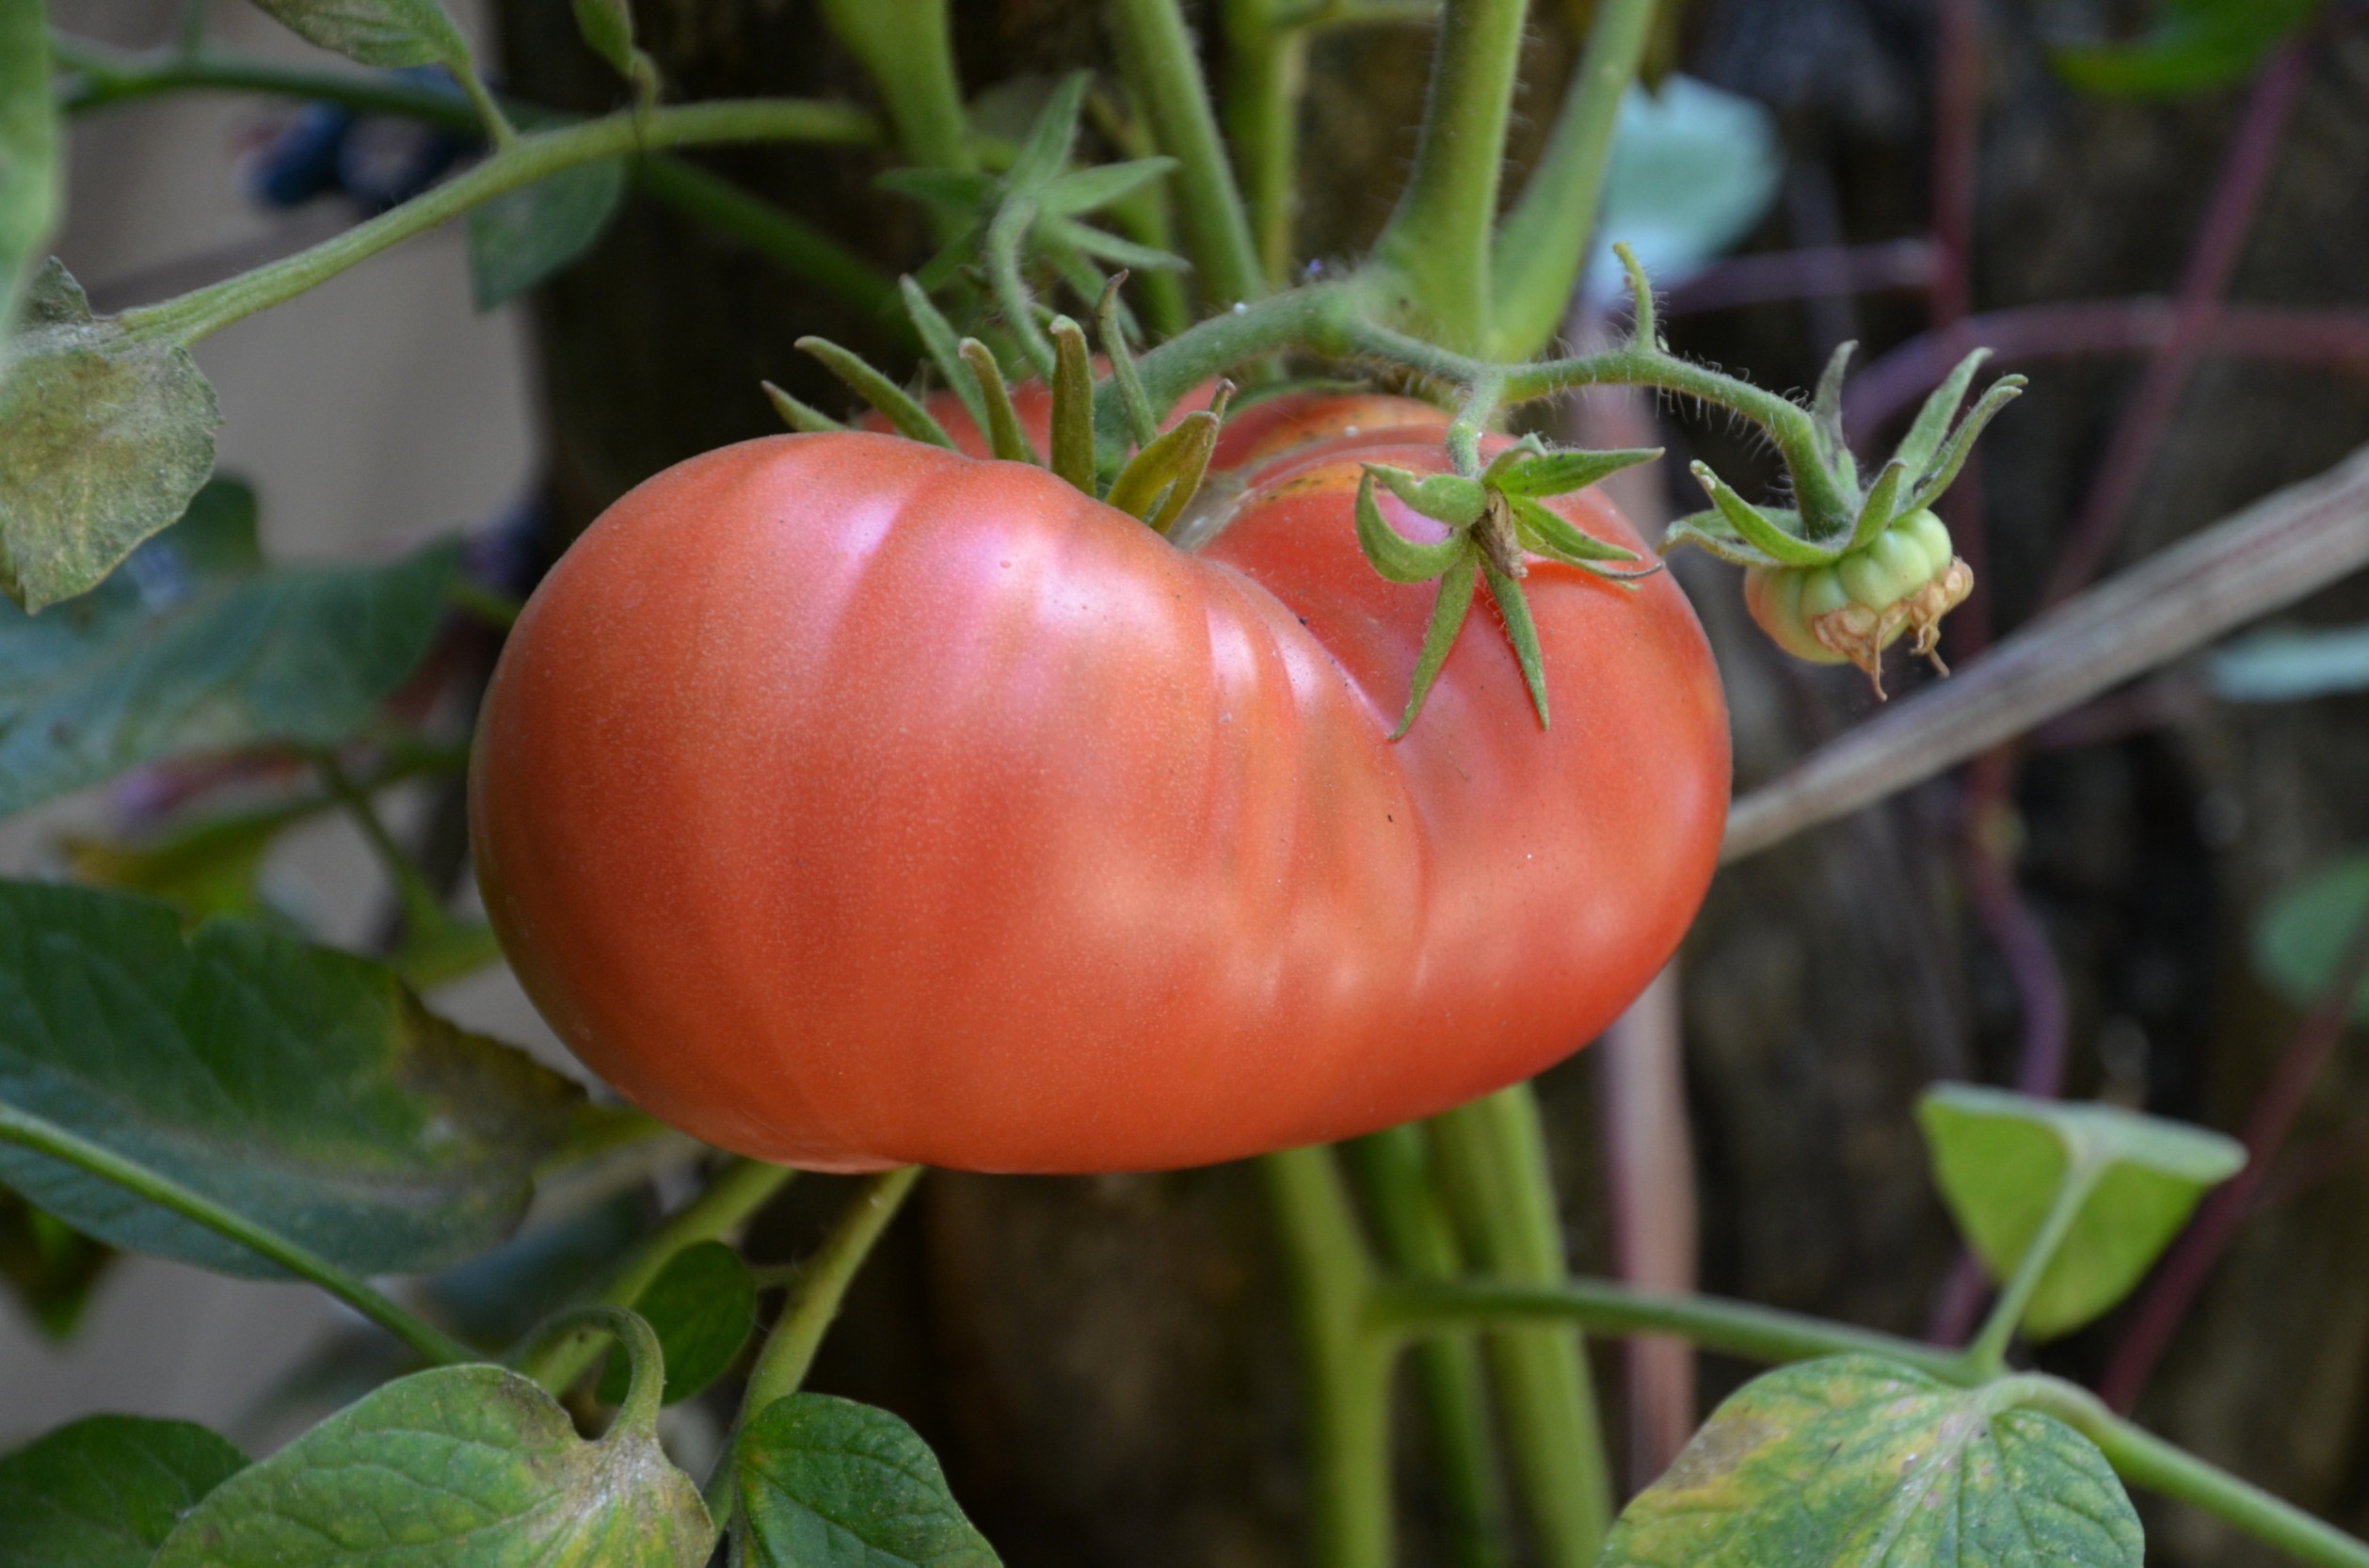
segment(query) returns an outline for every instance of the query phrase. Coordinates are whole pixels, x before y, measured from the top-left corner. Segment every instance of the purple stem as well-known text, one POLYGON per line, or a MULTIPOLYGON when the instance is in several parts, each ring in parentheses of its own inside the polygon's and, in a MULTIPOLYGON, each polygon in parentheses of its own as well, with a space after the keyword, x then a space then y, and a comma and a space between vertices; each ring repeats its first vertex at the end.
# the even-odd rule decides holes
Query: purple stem
POLYGON ((2272 1164, 2346 1026, 2364 982, 2369 980, 2369 912, 2353 926, 2329 982, 2290 1041, 2247 1120, 2243 1136, 2249 1159, 2241 1173, 2212 1193, 2158 1269, 2100 1381, 2099 1393, 2113 1409, 2128 1414, 2251 1206, 2272 1164))
POLYGON ((2227 153, 2181 284, 2170 335, 2152 356, 2139 387, 2118 424, 2101 467, 2048 584, 2043 603, 2057 603, 2090 582, 2120 538, 2125 516, 2168 429, 2204 348, 2275 162, 2276 150, 2306 73, 2308 56, 2301 41, 2289 41, 2273 56, 2258 79, 2227 153))
POLYGON ((1868 293, 1929 287, 1934 265, 1934 248, 1926 240, 1911 238, 1853 246, 1822 246, 1734 257, 1715 263, 1673 287, 1659 303, 1664 317, 1747 306, 1824 296, 1833 292, 1868 293))
MULTIPOLYGON (((1937 385, 1957 361, 1976 346, 1988 346, 1999 367, 2041 359, 2160 350, 2172 337, 2178 312, 2175 302, 2158 296, 2121 299, 2045 304, 1986 312, 1909 340, 1872 362, 1849 383, 1846 424, 1854 443, 1865 441, 1937 385)), ((2224 306, 2208 325, 2201 346, 2208 353, 2369 369, 2369 310, 2224 306)))

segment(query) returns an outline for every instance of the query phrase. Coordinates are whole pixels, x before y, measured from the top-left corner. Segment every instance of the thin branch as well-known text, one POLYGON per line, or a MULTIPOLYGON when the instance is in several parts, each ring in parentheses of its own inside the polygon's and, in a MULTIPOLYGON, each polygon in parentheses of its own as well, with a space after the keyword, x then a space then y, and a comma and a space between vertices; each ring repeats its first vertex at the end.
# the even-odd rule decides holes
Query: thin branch
MULTIPOLYGON (((1948 328, 1919 334, 1873 361, 1849 383, 1846 424, 1854 444, 1865 442, 1925 396, 1973 347, 1989 347, 2001 367, 2044 359, 2153 351, 2170 338, 2177 313, 2173 302, 2162 296, 2058 303, 2002 310, 1967 317, 1948 328)), ((2204 335, 2204 348, 2210 354, 2369 370, 2369 310, 2349 308, 2307 309, 2230 306, 2219 311, 2204 335)), ((1688 285, 1673 293, 1673 300, 1686 294, 1688 285)))
POLYGON ((1925 780, 2132 677, 2161 665, 2369 565, 2369 447, 2363 447, 2325 474, 2277 491, 2025 625, 1953 678, 1889 709, 1735 803, 1721 858, 1739 859, 1925 780))
POLYGON ((0 1139, 73 1166, 216 1233, 325 1289, 434 1363, 456 1365, 482 1359, 475 1352, 393 1302, 364 1280, 273 1230, 163 1175, 45 1119, 8 1106, 0 1105, 0 1139))

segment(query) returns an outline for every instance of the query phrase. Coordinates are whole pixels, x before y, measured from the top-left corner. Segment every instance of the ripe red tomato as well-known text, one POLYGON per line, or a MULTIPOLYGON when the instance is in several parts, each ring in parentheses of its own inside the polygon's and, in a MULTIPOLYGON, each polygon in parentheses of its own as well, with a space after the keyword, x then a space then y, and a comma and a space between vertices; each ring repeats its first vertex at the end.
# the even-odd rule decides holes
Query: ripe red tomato
MULTIPOLYGON (((688 460, 631 492, 591 528, 532 599, 506 648, 485 706, 472 778, 472 825, 487 905, 531 996, 584 1061, 648 1112, 722 1146, 788 1163, 850 1171, 908 1160, 990 1171, 1077 1172, 1178 1167, 1351 1135, 1438 1111, 1536 1072, 1589 1040, 1640 990, 1677 944, 1711 875, 1728 790, 1727 726, 1714 667, 1692 612, 1667 575, 1628 590, 1544 561, 1527 578, 1556 713, 1543 731, 1494 613, 1478 605, 1413 731, 1392 744, 1434 591, 1383 581, 1359 554, 1351 509, 1361 459, 1437 470, 1440 445, 1352 438, 1273 466, 1198 555, 1034 469, 853 432, 755 440, 688 460)), ((1592 491, 1553 503, 1590 532, 1635 542, 1610 505, 1592 491)), ((1435 531, 1385 496, 1402 532, 1435 531)))

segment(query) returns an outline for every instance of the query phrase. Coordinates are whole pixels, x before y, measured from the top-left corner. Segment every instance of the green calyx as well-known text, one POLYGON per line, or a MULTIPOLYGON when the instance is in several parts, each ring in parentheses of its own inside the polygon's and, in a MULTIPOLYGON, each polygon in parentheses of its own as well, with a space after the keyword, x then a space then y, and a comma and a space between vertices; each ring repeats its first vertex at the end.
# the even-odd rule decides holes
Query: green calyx
POLYGON ((981 268, 998 309, 1035 375, 1050 379, 1057 356, 1029 284, 1030 271, 1040 266, 1084 299, 1098 298, 1109 283, 1104 265, 1153 271, 1185 269, 1183 258, 1128 240, 1082 220, 1166 176, 1176 166, 1175 158, 1152 157, 1079 168, 1069 167, 1080 118, 1091 78, 1082 72, 1066 78, 1052 93, 1009 167, 1000 175, 968 169, 914 167, 881 175, 881 186, 920 201, 961 224, 954 237, 917 276, 923 291, 937 291, 968 268, 981 268))
POLYGON ((1961 469, 1977 435, 2025 384, 2020 376, 1995 382, 1953 427, 1951 422, 1988 350, 1970 353, 1929 398, 1892 456, 1864 487, 1843 436, 1840 398, 1851 344, 1844 344, 1830 362, 1810 410, 1819 469, 1829 485, 1857 508, 1849 518, 1806 518, 1801 512, 1753 506, 1698 461, 1691 470, 1714 504, 1672 525, 1664 549, 1689 544, 1748 568, 1747 594, 1754 616, 1779 645, 1799 657, 1821 663, 1850 662, 1868 673, 1881 696, 1880 653, 1907 629, 1916 632, 1914 649, 1944 668, 1935 653, 1941 619, 1972 591, 1972 571, 1951 552, 1947 532, 1930 509, 1961 469))
POLYGON ((1402 737, 1415 722, 1466 618, 1478 586, 1485 580, 1524 676, 1543 728, 1550 722, 1541 647, 1523 588, 1531 555, 1625 584, 1661 569, 1658 563, 1625 571, 1606 563, 1639 562, 1637 552, 1591 536, 1545 504, 1544 498, 1584 488, 1621 469, 1657 457, 1661 449, 1600 452, 1548 450, 1531 437, 1503 452, 1479 475, 1442 473, 1423 475, 1387 465, 1366 464, 1354 505, 1359 544, 1370 564, 1388 581, 1411 584, 1436 579, 1440 584, 1404 711, 1392 739, 1402 737), (1384 517, 1376 493, 1377 483, 1411 511, 1445 525, 1445 537, 1428 542, 1408 538, 1384 517))
POLYGON ((1901 516, 1873 539, 1824 565, 1753 565, 1746 575, 1746 602, 1757 624, 1786 651, 1812 663, 1852 663, 1867 674, 1881 697, 1881 656, 1884 648, 1913 630, 1913 650, 1946 673, 1936 650, 1942 618, 1966 598, 1974 584, 1971 569, 1954 552, 1946 527, 1931 511, 1921 509, 1901 516))
MULTIPOLYGON (((1000 361, 991 346, 977 337, 960 337, 915 279, 903 280, 903 297, 932 364, 956 395, 996 458, 1044 466, 1073 487, 1167 534, 1197 494, 1235 387, 1220 379, 1209 408, 1187 414, 1167 429, 1136 371, 1118 293, 1129 274, 1122 270, 1103 283, 1096 311, 1110 377, 1128 414, 1132 441, 1108 454, 1097 448, 1095 426, 1096 382, 1084 329, 1067 316, 1055 315, 1044 330, 1052 352, 1049 456, 1040 458, 1017 418, 1000 361)), ((813 336, 798 342, 902 436, 952 450, 958 444, 920 400, 849 349, 813 336)), ((802 434, 840 431, 847 427, 768 382, 762 388, 784 423, 802 434)))

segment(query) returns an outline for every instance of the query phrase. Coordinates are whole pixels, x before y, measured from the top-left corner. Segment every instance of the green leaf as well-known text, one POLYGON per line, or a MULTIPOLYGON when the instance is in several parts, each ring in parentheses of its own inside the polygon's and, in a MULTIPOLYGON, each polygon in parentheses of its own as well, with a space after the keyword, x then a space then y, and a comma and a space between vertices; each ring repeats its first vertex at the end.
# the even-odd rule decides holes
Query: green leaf
POLYGON ((994 176, 974 171, 938 168, 915 168, 888 170, 873 180, 879 188, 944 209, 968 215, 980 209, 996 195, 1000 187, 994 176))
MULTIPOLYGON (((582 1090, 517 1051, 436 1018, 382 966, 249 924, 215 920, 185 936, 171 907, 146 899, 66 886, 0 881, 0 1102, 52 1122, 274 1229, 348 1269, 368 1273, 426 1270, 485 1251, 512 1231, 530 1195, 536 1163, 562 1143, 584 1112, 582 1090)), ((0 1145, 0 1180, 81 1230, 114 1244, 246 1275, 278 1272, 246 1250, 76 1168, 10 1144, 0 1145)))
POLYGON ((1526 456, 1511 451, 1494 461, 1483 477, 1491 487, 1511 497, 1536 498, 1564 494, 1594 485, 1609 474, 1660 457, 1663 448, 1599 451, 1568 450, 1526 456))
POLYGON ((826 1396, 796 1393, 768 1405, 744 1432, 737 1457, 741 1509, 737 1527, 753 1568, 997 1568, 999 1559, 952 1497, 936 1458, 906 1423, 885 1410, 826 1396))
POLYGON ((1899 513, 1897 503, 1899 492, 1908 476, 1907 466, 1897 458, 1886 465, 1867 492, 1849 541, 1848 549, 1856 550, 1870 543, 1886 529, 1899 513))
MULTIPOLYGON (((2257 971, 2288 1003, 2301 1011, 2315 1006, 2333 985, 2337 967, 2355 933, 2369 917, 2369 850, 2345 856, 2281 890, 2253 927, 2252 953, 2257 971)), ((2369 979, 2352 1000, 2350 1018, 2369 1022, 2369 979)))
POLYGON ((1457 541, 1462 548, 1442 577, 1412 680, 1409 701, 1392 739, 1401 738, 1412 728, 1467 616, 1474 594, 1481 552, 1478 548, 1465 541, 1457 541))
POLYGON ((1439 577, 1470 552, 1472 547, 1463 536, 1454 534, 1437 542, 1421 543, 1406 538, 1382 515, 1373 490, 1379 466, 1369 465, 1361 477, 1354 512, 1361 549, 1377 572, 1390 582, 1411 584, 1439 577))
POLYGON ((1969 1084, 1945 1083, 1927 1091, 1917 1109, 1943 1196, 1972 1248, 1997 1280, 2011 1275, 2076 1166, 2102 1171, 2032 1298, 2022 1329, 2040 1341, 2072 1332, 2110 1308, 2129 1291, 2180 1230, 2205 1192, 2243 1168, 2244 1147, 2216 1132, 2099 1104, 2068 1104, 1969 1084))
POLYGON ((648 56, 635 47, 630 0, 572 0, 572 8, 580 32, 589 47, 616 71, 633 85, 640 100, 646 104, 655 100, 658 83, 655 64, 648 56))
POLYGON ((217 1488, 184 1517, 153 1560, 155 1568, 704 1568, 714 1529, 695 1484, 667 1459, 648 1427, 621 1419, 597 1443, 580 1440, 567 1413, 530 1380, 500 1367, 474 1365, 433 1369, 388 1384, 217 1488))
POLYGON ((182 1421, 98 1415, 54 1431, 0 1462, 0 1568, 146 1568, 183 1514, 248 1464, 239 1449, 205 1428, 182 1421))
POLYGON ((1905 466, 1912 480, 1921 480, 1929 469, 1956 412, 1981 364, 1991 357, 1991 349, 1977 347, 1965 356, 1927 398, 1909 432, 1897 446, 1893 459, 1905 466))
POLYGON ((1113 164, 1092 167, 1060 176, 1046 186, 1039 199, 1045 212, 1057 216, 1068 216, 1097 211, 1145 187, 1179 166, 1174 157, 1155 156, 1113 164))
MULTIPOLYGON (((698 1394, 728 1370, 755 1327, 757 1292, 754 1278, 737 1252, 721 1241, 704 1240, 678 1252, 631 1305, 653 1327, 664 1350, 664 1402, 671 1405, 698 1394)), ((626 1399, 630 1374, 629 1357, 621 1347, 612 1352, 599 1389, 599 1397, 607 1403, 621 1403, 626 1399)))
POLYGON ((1105 503, 1143 520, 1163 535, 1189 504, 1202 481, 1218 438, 1220 420, 1205 410, 1185 417, 1132 457, 1112 483, 1105 503))
POLYGON ((1717 476, 1707 465, 1698 460, 1689 469, 1712 501, 1732 533, 1780 564, 1810 567, 1831 563, 1839 552, 1833 548, 1805 540, 1783 527, 1775 518, 1753 506, 1717 476))
POLYGON ((977 338, 964 338, 957 347, 960 355, 978 380, 987 410, 986 429, 993 456, 1001 460, 1037 464, 1041 461, 1018 421, 1001 369, 988 346, 977 338))
POLYGON ((88 591, 140 543, 181 517, 212 469, 219 409, 212 388, 185 348, 168 341, 135 339, 112 319, 93 319, 82 289, 54 258, 37 274, 25 297, 23 324, 0 383, 0 590, 31 611, 88 591))
POLYGON ((1998 1406, 1996 1391, 1950 1387, 1915 1371, 1871 1357, 1842 1356, 1785 1368, 1754 1380, 1724 1401, 1658 1480, 1629 1503, 1609 1536, 1598 1568, 1761 1568, 1768 1564, 1914 1565, 1918 1568, 2141 1568, 2144 1543, 2139 1519, 2106 1460, 2089 1440, 2052 1415, 1998 1406))
POLYGON ((2236 639, 2212 653, 2208 659, 2208 676, 2214 696, 2223 701, 2259 703, 2296 701, 2369 689, 2369 625, 2345 627, 2269 629, 2236 639))
POLYGON ((809 335, 797 340, 795 346, 818 360, 849 388, 879 412, 904 437, 953 450, 954 442, 920 403, 857 355, 826 339, 809 335))
POLYGON ((89 885, 160 898, 173 904, 191 921, 219 915, 255 920, 268 913, 255 887, 263 860, 279 835, 292 824, 326 808, 328 803, 315 798, 281 806, 200 818, 136 843, 86 838, 66 838, 61 846, 77 879, 89 885))
POLYGON ((1096 472, 1093 424, 1093 380, 1090 355, 1082 329, 1066 316, 1055 318, 1048 328, 1056 352, 1052 384, 1049 468, 1055 475, 1090 496, 1095 493, 1096 472))
POLYGON ((479 311, 490 311, 537 285, 579 258, 596 243, 619 209, 626 185, 626 161, 616 157, 564 169, 472 209, 466 220, 474 304, 479 311))
POLYGON ((1467 527, 1481 517, 1487 506, 1487 488, 1481 479, 1450 473, 1421 475, 1388 465, 1365 465, 1365 472, 1390 490, 1401 502, 1416 512, 1456 529, 1467 527))
POLYGON ((792 431, 800 433, 832 433, 845 431, 849 426, 814 408, 770 381, 761 381, 760 386, 776 413, 792 431))
POLYGON ((977 370, 964 359, 957 332, 913 277, 900 279, 900 294, 907 312, 933 364, 962 403, 975 428, 984 431, 990 423, 988 408, 977 370))
POLYGON ((1484 555, 1480 556, 1483 575, 1501 616, 1543 728, 1549 728, 1549 715, 1541 648, 1534 623, 1519 583, 1484 555))
POLYGON ((1064 77, 1048 96, 1006 174, 1007 188, 1032 193, 1056 180, 1066 164, 1075 140, 1078 121, 1091 80, 1090 72, 1076 72, 1064 77))
POLYGON ((1666 530, 1661 549, 1665 556, 1673 549, 1689 546, 1699 548, 1721 559, 1737 566, 1773 568, 1784 564, 1740 537, 1721 511, 1708 510, 1680 518, 1666 530))
POLYGON ((1855 341, 1845 341, 1834 348, 1814 394, 1811 412, 1814 434, 1818 455, 1828 472, 1845 482, 1846 490, 1856 487, 1857 477, 1844 428, 1843 396, 1849 360, 1857 345, 1855 341))
POLYGON ((2318 0, 2165 0, 2153 27, 2141 39, 2129 44, 2060 48, 2052 55, 2058 74, 2078 89, 2101 95, 2149 99, 2185 96, 2237 83, 2250 76, 2265 56, 2318 12, 2318 0))
POLYGON ((1977 436, 2007 404, 2018 396, 2026 379, 2018 374, 2002 377, 1991 386, 1948 438, 1929 472, 1918 481, 1913 495, 1900 510, 1905 512, 1929 507, 1945 492, 1962 467, 1977 436))
POLYGON ((161 758, 278 743, 321 747, 345 739, 374 720, 381 702, 416 669, 433 641, 458 561, 458 543, 443 541, 393 563, 238 570, 228 521, 206 520, 244 494, 239 487, 209 487, 184 522, 140 550, 132 566, 91 594, 35 617, 0 605, 0 813, 8 813, 161 758))
POLYGON ((465 40, 437 0, 254 0, 260 8, 309 41, 368 66, 399 69, 440 63, 459 67, 472 58, 465 40))
POLYGON ((1634 551, 1593 537, 1539 501, 1518 496, 1508 499, 1520 542, 1534 552, 1614 581, 1628 582, 1662 569, 1658 562, 1637 572, 1614 572, 1602 569, 1596 563, 1607 561, 1635 562, 1641 559, 1634 551))
POLYGON ((43 0, 0 0, 0 372, 7 366, 19 294, 56 219, 59 198, 58 143, 43 0))
POLYGON ((0 1189, 0 1277, 34 1323, 50 1338, 62 1340, 73 1335, 95 1286, 117 1254, 5 1189, 0 1189))

